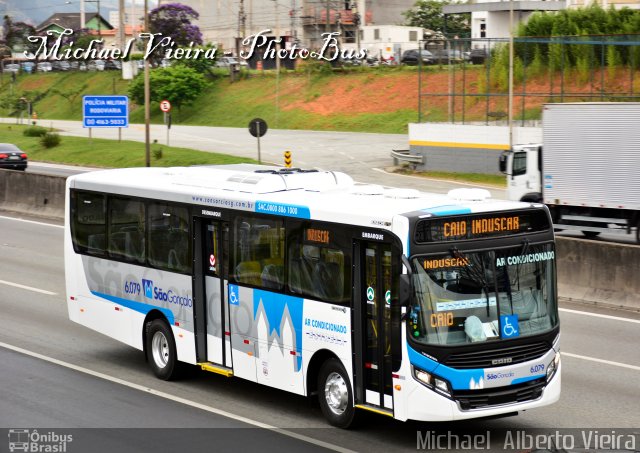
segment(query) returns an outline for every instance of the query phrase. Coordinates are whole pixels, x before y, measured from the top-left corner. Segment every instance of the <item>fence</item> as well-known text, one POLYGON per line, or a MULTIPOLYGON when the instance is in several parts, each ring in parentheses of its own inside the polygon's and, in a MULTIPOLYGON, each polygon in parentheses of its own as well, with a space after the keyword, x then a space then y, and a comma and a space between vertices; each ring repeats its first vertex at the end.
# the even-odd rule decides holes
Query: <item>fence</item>
MULTIPOLYGON (((536 38, 514 38, 513 120, 524 126, 539 119, 543 103, 558 102, 607 101, 640 101, 640 34, 621 35, 567 36, 536 38)), ((434 65, 421 65, 419 69, 419 122, 439 122, 485 124, 503 124, 507 122, 509 90, 509 49, 508 38, 494 39, 458 39, 421 41, 421 47, 445 54, 445 59, 434 58, 434 65), (434 67, 447 67, 448 71, 435 71, 434 67)))

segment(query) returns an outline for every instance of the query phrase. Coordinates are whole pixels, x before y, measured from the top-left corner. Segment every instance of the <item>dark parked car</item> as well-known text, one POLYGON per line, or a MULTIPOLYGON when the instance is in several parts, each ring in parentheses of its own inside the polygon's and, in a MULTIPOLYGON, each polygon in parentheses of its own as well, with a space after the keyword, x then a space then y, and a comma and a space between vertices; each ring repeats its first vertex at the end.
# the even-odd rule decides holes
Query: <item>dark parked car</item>
POLYGON ((472 49, 470 53, 470 59, 472 64, 483 64, 488 56, 487 51, 483 48, 475 48, 477 49, 472 49))
POLYGON ((27 154, 21 150, 16 146, 12 144, 4 143, 0 143, 0 168, 5 168, 21 170, 25 170, 27 166, 27 154))
POLYGON ((464 56, 461 51, 457 50, 440 49, 433 52, 433 57, 435 64, 448 64, 450 60, 450 63, 455 64, 462 63, 464 60, 464 56))
POLYGON ((420 54, 422 59, 422 64, 429 65, 434 63, 433 55, 429 50, 410 49, 403 52, 400 62, 407 65, 418 65, 419 63, 418 59, 420 54))

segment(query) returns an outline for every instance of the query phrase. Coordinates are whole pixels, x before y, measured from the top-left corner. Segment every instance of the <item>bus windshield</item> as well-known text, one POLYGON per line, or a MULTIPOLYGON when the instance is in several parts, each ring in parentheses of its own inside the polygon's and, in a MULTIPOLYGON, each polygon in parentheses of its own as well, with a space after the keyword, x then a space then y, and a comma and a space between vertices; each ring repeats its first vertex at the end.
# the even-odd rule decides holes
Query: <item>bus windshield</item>
POLYGON ((557 304, 555 297, 555 252, 553 244, 531 245, 526 241, 519 246, 489 251, 461 252, 454 248, 447 254, 413 257, 414 273, 414 293, 409 316, 410 334, 416 342, 432 345, 456 345, 516 338, 545 332, 558 325, 557 304))

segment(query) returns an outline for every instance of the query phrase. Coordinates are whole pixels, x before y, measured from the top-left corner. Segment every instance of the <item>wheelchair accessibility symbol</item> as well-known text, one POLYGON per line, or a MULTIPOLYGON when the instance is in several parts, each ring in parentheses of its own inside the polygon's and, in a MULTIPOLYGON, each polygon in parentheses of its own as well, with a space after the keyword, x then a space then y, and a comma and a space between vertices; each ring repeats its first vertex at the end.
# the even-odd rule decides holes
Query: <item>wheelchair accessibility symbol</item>
POLYGON ((229 300, 229 304, 234 305, 239 305, 239 296, 238 287, 237 285, 229 284, 228 287, 229 300))
POLYGON ((518 314, 514 315, 501 315, 500 318, 501 333, 501 337, 504 338, 518 337, 519 335, 518 314))

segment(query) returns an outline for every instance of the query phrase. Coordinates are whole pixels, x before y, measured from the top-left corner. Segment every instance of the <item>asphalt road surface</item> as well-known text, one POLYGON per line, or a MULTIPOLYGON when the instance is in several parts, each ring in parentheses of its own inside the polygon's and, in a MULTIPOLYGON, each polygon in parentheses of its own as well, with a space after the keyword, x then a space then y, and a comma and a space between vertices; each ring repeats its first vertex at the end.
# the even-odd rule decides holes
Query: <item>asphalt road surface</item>
MULTIPOLYGON (((195 370, 181 382, 166 382, 155 379, 147 367, 142 353, 69 321, 65 301, 62 237, 63 229, 58 225, 2 216, 0 220, 0 258, 3 264, 0 279, 0 380, 3 386, 0 396, 0 428, 31 428, 43 426, 58 428, 153 428, 194 427, 221 428, 221 448, 236 439, 236 428, 247 424, 247 441, 236 446, 244 451, 312 451, 322 448, 371 452, 415 451, 418 436, 428 433, 491 433, 492 446, 504 440, 504 429, 518 430, 572 428, 640 433, 640 348, 640 314, 565 303, 561 308, 563 393, 559 403, 509 418, 448 423, 402 422, 363 412, 359 429, 346 431, 328 427, 315 401, 248 382, 195 370), (273 431, 255 428, 264 425, 284 430, 272 439, 273 431)), ((135 445, 149 433, 132 431, 127 434, 128 444, 135 445)), ((195 440, 208 439, 211 432, 207 430, 184 435, 195 440)), ((162 443, 156 451, 177 451, 162 443)), ((92 435, 114 437, 101 431, 92 435)), ((5 445, 0 438, 0 452, 5 445)), ((197 451, 187 447, 183 451, 197 451)))

